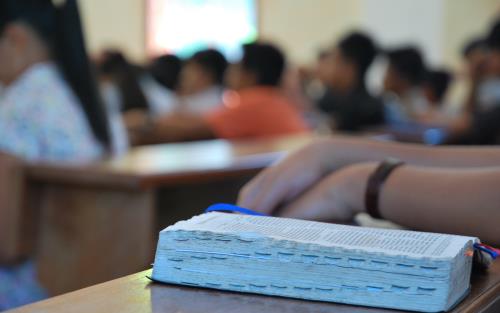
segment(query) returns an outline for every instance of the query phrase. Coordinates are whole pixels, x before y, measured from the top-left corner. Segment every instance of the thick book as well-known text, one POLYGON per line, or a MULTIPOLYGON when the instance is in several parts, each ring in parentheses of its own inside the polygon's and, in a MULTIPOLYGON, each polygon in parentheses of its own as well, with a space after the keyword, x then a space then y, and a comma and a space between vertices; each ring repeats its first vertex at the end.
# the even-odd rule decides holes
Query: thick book
POLYGON ((467 295, 470 285, 473 246, 479 239, 471 237, 410 231, 377 229, 272 217, 254 216, 213 212, 196 216, 186 221, 181 221, 161 231, 153 269, 153 281, 216 289, 358 305, 426 312, 448 311, 467 295))

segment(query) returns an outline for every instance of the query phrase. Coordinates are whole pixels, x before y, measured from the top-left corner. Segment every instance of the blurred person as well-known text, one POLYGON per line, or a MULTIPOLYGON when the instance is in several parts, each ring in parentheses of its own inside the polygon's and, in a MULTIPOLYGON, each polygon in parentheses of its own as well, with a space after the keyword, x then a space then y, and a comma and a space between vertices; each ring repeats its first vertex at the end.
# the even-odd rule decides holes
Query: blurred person
POLYGON ((487 72, 488 48, 485 38, 475 38, 467 42, 462 51, 462 55, 465 62, 467 79, 469 90, 467 98, 464 105, 465 110, 469 113, 473 113, 477 110, 486 109, 491 106, 491 102, 494 102, 494 96, 490 98, 490 94, 495 95, 495 89, 494 84, 489 83, 486 72, 487 72))
POLYGON ((326 87, 328 80, 328 74, 327 65, 330 52, 331 54, 331 49, 324 49, 319 51, 317 55, 316 62, 313 68, 309 69, 306 68, 301 70, 302 77, 305 84, 304 88, 306 94, 312 101, 316 102, 323 97, 326 92, 326 87))
POLYGON ((154 79, 164 87, 173 92, 177 92, 181 70, 182 70, 183 62, 178 56, 171 54, 166 54, 158 57, 154 59, 151 63, 149 67, 149 71, 154 79))
POLYGON ((122 52, 110 49, 103 52, 98 62, 98 66, 101 80, 101 90, 111 118, 111 127, 113 136, 117 138, 114 150, 119 154, 123 154, 128 150, 129 144, 128 129, 135 129, 137 125, 141 125, 160 116, 174 111, 177 104, 177 98, 174 92, 165 87, 153 77, 153 73, 159 77, 160 75, 159 63, 163 61, 157 60, 153 60, 150 70, 143 69, 131 63, 122 52), (154 63, 155 67, 153 72, 152 67, 154 63))
POLYGON ((58 161, 62 160, 89 161, 99 158, 106 152, 111 140, 103 106, 95 82, 86 53, 76 4, 72 0, 60 8, 52 6, 51 1, 2 1, 1 19, 0 66, 0 79, 5 87, 1 95, 0 116, 0 149, 30 160, 58 161))
POLYGON ((133 110, 140 110, 149 111, 149 105, 147 97, 140 84, 140 69, 130 63, 122 52, 115 50, 105 50, 100 58, 99 65, 98 64, 101 80, 105 83, 109 83, 107 86, 111 85, 115 87, 119 95, 120 109, 123 113, 133 110))
POLYGON ((179 99, 177 93, 178 86, 181 68, 182 68, 182 60, 174 55, 164 55, 156 58, 144 69, 139 74, 139 83, 144 94, 147 100, 149 117, 155 119, 172 112, 178 108, 178 103, 179 99))
POLYGON ((180 109, 184 111, 200 114, 205 114, 215 109, 221 105, 224 88, 223 83, 225 73, 228 64, 226 58, 218 51, 214 49, 208 49, 197 52, 185 62, 180 74, 179 91, 181 95, 180 102, 180 109))
POLYGON ((337 43, 336 47, 321 59, 318 70, 319 77, 327 87, 324 94, 317 102, 319 109, 332 117, 332 128, 336 130, 354 132, 370 126, 383 124, 384 120, 383 105, 381 101, 370 94, 367 90, 365 81, 367 71, 377 55, 377 49, 371 38, 362 33, 355 32, 344 37, 337 43))
MULTIPOLYGON (((83 163, 95 161, 105 156, 109 150, 111 141, 105 112, 87 55, 76 1, 69 0, 57 7, 49 0, 28 1, 4 0, 0 2, 0 81, 4 88, 0 97, 0 150, 33 162, 43 161, 62 163, 83 163)), ((9 267, 0 267, 0 311, 42 299, 47 295, 37 281, 35 269, 30 261, 9 267)))
POLYGON ((390 124, 395 124, 411 122, 416 120, 428 111, 429 105, 422 88, 426 73, 426 67, 420 51, 417 48, 410 46, 389 50, 385 52, 388 62, 388 66, 384 78, 384 84, 383 89, 385 106, 386 122, 390 124))
POLYGON ((452 75, 449 70, 443 69, 437 69, 428 71, 423 86, 425 96, 431 106, 441 108, 444 104, 446 93, 452 81, 452 75))
POLYGON ((480 144, 484 145, 500 143, 500 94, 498 98, 494 95, 500 92, 500 20, 496 20, 493 24, 484 41, 487 51, 485 59, 479 59, 475 67, 476 72, 471 74, 472 84, 473 84, 469 101, 477 101, 471 105, 468 105, 468 109, 459 117, 446 124, 450 133, 448 143, 457 144, 480 144), (487 94, 490 102, 488 105, 480 99, 487 94), (475 94, 474 88, 476 88, 477 94, 475 94))
POLYGON ((272 44, 257 43, 243 45, 243 56, 240 62, 232 65, 226 74, 226 81, 229 88, 233 90, 224 97, 223 105, 216 110, 204 115, 184 113, 168 116, 154 124, 152 128, 146 127, 138 142, 143 143, 190 140, 216 138, 236 139, 257 138, 293 134, 307 132, 308 128, 297 110, 288 100, 279 87, 281 83, 286 64, 284 54, 272 44))
POLYGON ((432 124, 441 122, 451 118, 453 114, 450 111, 450 106, 446 101, 446 97, 449 87, 453 80, 451 72, 445 69, 434 69, 427 72, 423 85, 423 92, 429 104, 429 109, 422 116, 419 120, 420 122, 432 124))

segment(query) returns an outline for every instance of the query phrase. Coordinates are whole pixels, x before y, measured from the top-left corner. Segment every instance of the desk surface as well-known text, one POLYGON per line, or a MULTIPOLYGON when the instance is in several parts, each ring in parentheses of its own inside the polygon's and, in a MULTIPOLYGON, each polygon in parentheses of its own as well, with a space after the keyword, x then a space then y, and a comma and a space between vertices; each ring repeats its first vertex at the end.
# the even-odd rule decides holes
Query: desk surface
MULTIPOLYGON (((393 310, 386 310, 329 303, 305 301, 274 297, 218 291, 152 283, 145 276, 151 274, 150 270, 136 274, 30 305, 11 312, 19 313, 50 312, 55 313, 62 312, 85 313, 89 312, 98 313, 134 313, 141 312, 168 313, 181 312, 185 313, 226 312, 248 313, 253 312, 334 312, 338 313, 347 312, 381 313, 400 312, 393 310)), ((500 262, 496 262, 487 273, 475 273, 472 278, 472 289, 470 295, 457 307, 452 312, 466 313, 479 312, 483 313, 500 312, 500 262)))
POLYGON ((212 180, 218 177, 227 177, 256 172, 269 165, 288 152, 301 147, 313 140, 316 136, 310 135, 298 135, 300 136, 284 137, 247 141, 237 141, 215 140, 186 143, 147 146, 134 148, 125 156, 82 168, 81 167, 43 165, 29 166, 27 172, 29 179, 36 181, 70 184, 114 185, 136 187, 150 187, 204 180, 212 180))

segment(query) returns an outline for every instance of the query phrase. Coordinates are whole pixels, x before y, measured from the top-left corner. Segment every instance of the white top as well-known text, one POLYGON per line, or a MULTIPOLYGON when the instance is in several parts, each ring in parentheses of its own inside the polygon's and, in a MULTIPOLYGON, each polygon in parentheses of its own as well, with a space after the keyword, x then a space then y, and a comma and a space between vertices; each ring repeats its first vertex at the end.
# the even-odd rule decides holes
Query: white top
POLYGON ((111 145, 112 155, 116 157, 124 155, 130 149, 128 134, 121 113, 121 96, 115 84, 107 82, 100 84, 101 95, 105 104, 111 137, 111 145))
POLYGON ((48 161, 87 162, 99 158, 103 152, 103 148, 95 138, 78 99, 53 63, 40 63, 32 66, 28 69, 12 84, 5 86, 0 97, 0 150, 33 161, 48 161))
POLYGON ((218 86, 213 86, 199 93, 183 97, 180 100, 180 110, 202 115, 206 114, 212 111, 222 105, 223 101, 223 89, 218 86))
POLYGON ((150 109, 152 117, 158 117, 167 114, 171 113, 175 110, 178 103, 178 99, 174 92, 171 91, 155 81, 150 75, 144 75, 140 78, 139 83, 141 88, 144 93, 150 109))

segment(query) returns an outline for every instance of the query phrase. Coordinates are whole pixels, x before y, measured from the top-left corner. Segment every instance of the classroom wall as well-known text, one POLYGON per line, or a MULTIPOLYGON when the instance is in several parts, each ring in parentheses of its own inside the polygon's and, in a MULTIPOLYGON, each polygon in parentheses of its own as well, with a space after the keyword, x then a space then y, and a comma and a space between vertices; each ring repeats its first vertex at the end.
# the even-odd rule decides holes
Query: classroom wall
POLYGON ((444 22, 442 26, 443 37, 443 49, 442 53, 445 59, 445 63, 450 66, 457 67, 461 64, 461 51, 465 42, 476 36, 484 36, 484 32, 488 30, 495 17, 500 17, 500 1, 496 0, 444 0, 446 9, 444 13, 444 22))
MULTIPOLYGON (((464 42, 474 35, 483 33, 494 16, 500 13, 500 3, 496 0, 316 0, 256 0, 258 7, 260 36, 264 39, 275 41, 285 49, 293 62, 304 64, 313 62, 319 49, 332 44, 347 31, 362 27, 372 32, 383 45, 396 45, 412 41, 420 45, 426 53, 431 64, 459 67, 460 61, 460 50, 464 42)), ((93 53, 110 46, 123 49, 134 60, 141 61, 146 59, 145 39, 145 10, 146 0, 80 0, 80 2, 89 50, 93 53)))
POLYGON ((82 16, 82 21, 85 32, 87 44, 90 53, 95 54, 105 48, 111 47, 120 49, 127 52, 128 57, 136 61, 143 61, 146 55, 145 42, 145 0, 79 0, 79 3, 82 16))
POLYGON ((277 0, 259 0, 258 4, 259 8, 259 36, 266 40, 273 40, 286 50, 291 60, 300 63, 308 63, 315 58, 319 50, 329 46, 344 33, 355 28, 359 23, 359 0, 277 0))

